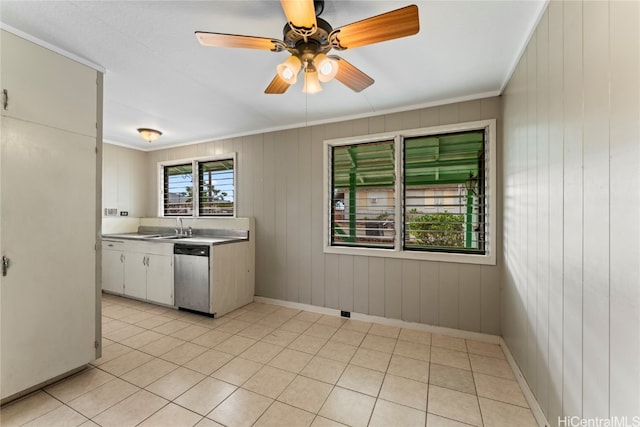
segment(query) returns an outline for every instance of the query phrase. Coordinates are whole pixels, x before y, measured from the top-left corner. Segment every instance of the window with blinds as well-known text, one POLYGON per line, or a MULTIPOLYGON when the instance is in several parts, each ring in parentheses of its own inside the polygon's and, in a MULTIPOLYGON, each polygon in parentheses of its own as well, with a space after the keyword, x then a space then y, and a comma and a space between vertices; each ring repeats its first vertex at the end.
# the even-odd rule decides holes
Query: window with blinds
POLYGON ((394 217, 396 201, 395 192, 395 150, 394 140, 336 146, 331 148, 331 244, 338 246, 348 246, 378 248, 393 248, 396 234, 394 217))
POLYGON ((164 184, 163 191, 163 206, 164 216, 189 216, 193 215, 193 166, 191 162, 187 164, 173 165, 163 167, 163 180, 164 184))
POLYGON ((496 261, 495 217, 496 207, 496 121, 491 119, 465 123, 452 124, 373 135, 342 138, 325 141, 325 180, 326 184, 324 253, 494 265, 496 261))
POLYGON ((222 160, 217 160, 198 162, 198 186, 199 216, 234 216, 234 202, 235 198, 234 189, 234 159, 224 159, 222 160))
POLYGON ((486 195, 485 190, 485 130, 477 130, 419 137, 405 138, 403 147, 404 195, 404 225, 403 245, 405 250, 414 250, 485 254, 486 195))

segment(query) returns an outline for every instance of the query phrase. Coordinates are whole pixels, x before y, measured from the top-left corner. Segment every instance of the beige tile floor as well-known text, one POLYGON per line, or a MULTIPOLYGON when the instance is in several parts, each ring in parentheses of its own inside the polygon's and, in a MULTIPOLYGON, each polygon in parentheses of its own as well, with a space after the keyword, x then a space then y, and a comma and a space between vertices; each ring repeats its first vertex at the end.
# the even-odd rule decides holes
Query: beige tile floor
POLYGON ((253 303, 218 319, 214 319, 105 294, 103 300, 103 356, 83 371, 3 407, 0 411, 0 425, 5 426, 184 426, 425 426, 430 427, 469 426, 536 426, 535 421, 501 349, 495 345, 414 330, 369 323, 265 304, 253 303))

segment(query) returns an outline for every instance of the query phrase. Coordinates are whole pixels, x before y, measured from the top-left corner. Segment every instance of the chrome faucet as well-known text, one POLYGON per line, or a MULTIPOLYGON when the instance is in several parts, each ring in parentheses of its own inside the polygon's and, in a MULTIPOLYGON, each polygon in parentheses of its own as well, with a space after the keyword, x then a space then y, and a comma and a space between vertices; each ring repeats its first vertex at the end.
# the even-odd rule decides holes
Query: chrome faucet
POLYGON ((180 235, 181 237, 183 234, 183 224, 181 216, 176 218, 177 222, 177 226, 179 226, 179 229, 176 229, 176 233, 180 235))

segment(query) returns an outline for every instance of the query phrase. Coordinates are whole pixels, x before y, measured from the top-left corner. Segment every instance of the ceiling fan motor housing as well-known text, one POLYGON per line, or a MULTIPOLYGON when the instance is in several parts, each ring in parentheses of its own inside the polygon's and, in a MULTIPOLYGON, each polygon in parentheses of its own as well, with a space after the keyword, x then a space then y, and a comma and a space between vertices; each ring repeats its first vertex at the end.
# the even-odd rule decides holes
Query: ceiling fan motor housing
POLYGON ((317 18, 317 29, 312 35, 305 37, 300 34, 287 23, 283 29, 283 38, 286 45, 290 47, 286 48, 291 54, 296 56, 300 59, 302 63, 309 67, 313 67, 312 62, 315 57, 321 53, 327 53, 332 47, 328 40, 330 34, 333 29, 329 23, 321 18, 317 18))

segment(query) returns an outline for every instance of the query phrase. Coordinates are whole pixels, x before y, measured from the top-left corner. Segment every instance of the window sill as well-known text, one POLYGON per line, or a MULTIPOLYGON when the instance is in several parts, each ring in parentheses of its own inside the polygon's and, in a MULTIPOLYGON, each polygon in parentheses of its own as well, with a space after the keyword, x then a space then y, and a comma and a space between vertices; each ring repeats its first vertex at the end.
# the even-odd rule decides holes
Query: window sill
POLYGON ((444 262, 483 265, 496 265, 496 259, 495 254, 478 255, 454 253, 431 252, 415 251, 401 251, 393 249, 364 248, 359 247, 324 246, 324 254, 331 254, 387 258, 425 261, 444 262))

